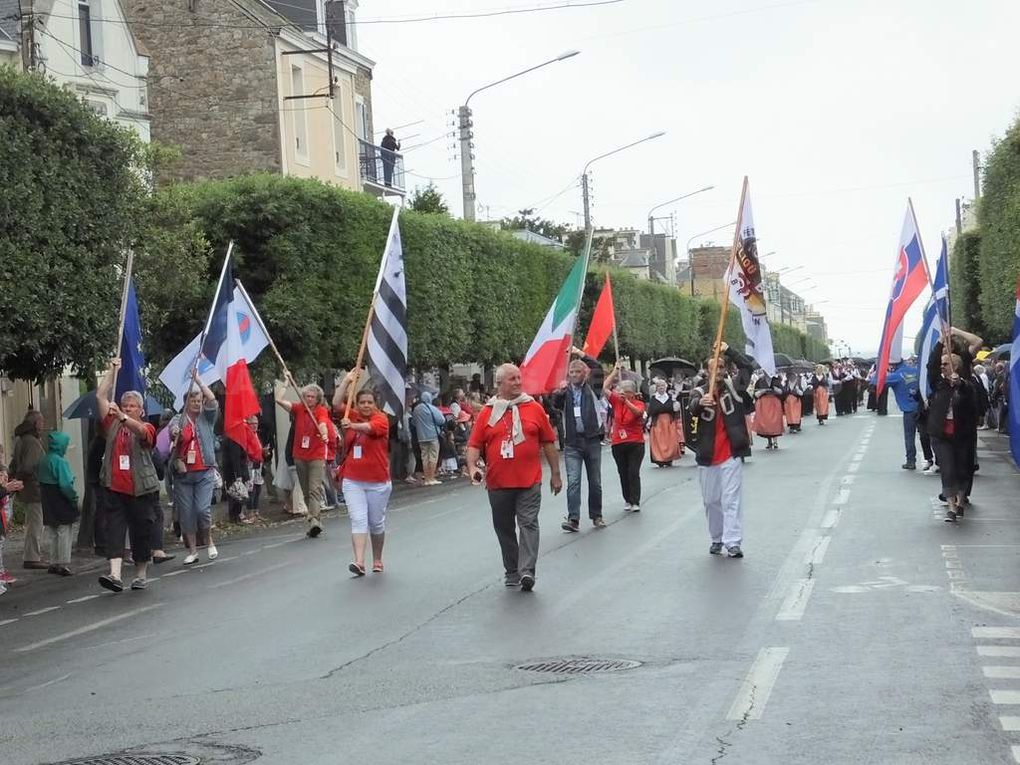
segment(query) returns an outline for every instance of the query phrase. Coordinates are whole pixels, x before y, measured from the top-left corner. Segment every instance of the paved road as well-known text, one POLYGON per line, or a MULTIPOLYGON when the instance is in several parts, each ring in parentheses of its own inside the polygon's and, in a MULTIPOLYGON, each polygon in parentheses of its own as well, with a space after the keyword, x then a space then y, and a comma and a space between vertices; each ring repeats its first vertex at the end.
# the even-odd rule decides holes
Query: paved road
POLYGON ((0 763, 47 763, 135 748, 147 752, 190 752, 207 762, 312 763, 741 763, 1020 763, 1020 720, 1020 512, 1020 480, 1000 456, 983 451, 975 511, 957 528, 941 522, 933 505, 938 479, 901 472, 900 420, 860 414, 783 438, 779 453, 758 450, 746 471, 746 559, 710 557, 693 460, 673 469, 645 468, 643 513, 625 515, 608 453, 605 468, 608 530, 569 535, 558 530, 565 499, 545 497, 542 517, 543 542, 535 593, 505 590, 483 491, 463 485, 391 513, 386 574, 350 579, 347 535, 338 520, 319 541, 306 540, 296 526, 222 544, 217 562, 183 571, 170 562, 146 593, 101 594, 91 576, 11 593, 0 602, 0 763), (583 676, 564 676, 515 670, 518 664, 561 657, 598 657, 642 662, 636 669, 583 676))

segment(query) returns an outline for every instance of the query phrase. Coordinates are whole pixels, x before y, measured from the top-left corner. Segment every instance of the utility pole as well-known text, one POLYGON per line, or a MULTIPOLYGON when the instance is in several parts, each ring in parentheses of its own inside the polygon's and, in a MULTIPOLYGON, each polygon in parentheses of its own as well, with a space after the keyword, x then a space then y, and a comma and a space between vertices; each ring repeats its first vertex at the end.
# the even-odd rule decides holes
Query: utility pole
POLYGON ((974 181, 974 199, 977 200, 981 197, 980 161, 980 155, 978 150, 973 150, 972 153, 973 175, 974 181))
POLYGON ((463 216, 466 221, 475 221, 475 177, 474 160, 472 140, 473 136, 471 129, 473 125, 471 118, 472 114, 470 107, 463 105, 458 109, 459 123, 459 132, 462 182, 463 216))
POLYGON ((585 231, 587 231, 591 226, 590 204, 589 185, 587 171, 582 176, 582 187, 583 209, 585 231))
POLYGON ((19 0, 19 15, 21 30, 21 49, 23 66, 26 72, 36 71, 38 66, 35 32, 34 0, 19 0))
POLYGON ((956 197, 955 202, 955 224, 957 236, 962 236, 962 218, 961 199, 956 197))

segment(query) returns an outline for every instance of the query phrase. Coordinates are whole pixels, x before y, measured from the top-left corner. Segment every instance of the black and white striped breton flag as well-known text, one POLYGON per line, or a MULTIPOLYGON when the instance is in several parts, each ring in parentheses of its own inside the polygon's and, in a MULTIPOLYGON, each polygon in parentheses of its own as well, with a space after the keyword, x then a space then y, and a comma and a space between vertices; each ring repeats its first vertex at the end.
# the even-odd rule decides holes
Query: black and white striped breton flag
POLYGON ((367 344, 368 362, 371 377, 384 411, 398 420, 402 418, 405 402, 405 377, 407 366, 407 303, 403 253, 398 222, 399 208, 395 208, 377 281, 373 312, 367 344))

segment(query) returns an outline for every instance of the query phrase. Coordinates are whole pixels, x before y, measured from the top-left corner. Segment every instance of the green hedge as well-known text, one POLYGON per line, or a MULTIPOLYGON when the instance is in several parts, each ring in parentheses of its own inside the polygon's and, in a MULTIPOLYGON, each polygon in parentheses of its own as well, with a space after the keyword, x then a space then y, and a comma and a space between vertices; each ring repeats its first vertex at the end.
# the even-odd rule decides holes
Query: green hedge
POLYGON ((1009 129, 1004 137, 995 143, 985 162, 983 191, 978 210, 978 218, 981 235, 978 262, 979 300, 981 316, 990 342, 1006 341, 1011 336, 1015 304, 1015 291, 1020 265, 1020 118, 1009 129))
POLYGON ((978 231, 967 231, 956 239, 950 259, 951 308, 953 324, 973 332, 983 337, 988 333, 984 322, 980 299, 981 292, 980 269, 982 238, 978 231))
MULTIPOLYGON (((158 230, 162 241, 193 243, 196 225, 212 249, 203 266, 192 268, 194 284, 177 286, 186 319, 156 327, 148 337, 151 358, 157 363, 165 362, 201 327, 227 242, 235 239, 237 273, 253 297, 281 351, 296 373, 310 374, 351 364, 356 354, 389 223, 392 208, 365 195, 346 191, 312 180, 260 175, 167 188, 157 193, 155 207, 173 211, 166 224, 181 231, 158 230)), ((414 367, 465 361, 494 363, 522 357, 572 264, 571 256, 519 241, 508 234, 443 216, 402 211, 400 222, 409 294, 410 362, 414 367)), ((625 272, 613 270, 621 354, 645 360, 674 354, 698 360, 708 354, 720 309, 714 301, 690 298, 670 287, 636 279, 625 272)), ((776 331, 777 349, 795 356, 824 357, 803 334, 783 326, 776 331)), ((582 338, 603 281, 603 267, 588 274, 580 319, 582 338)), ((149 273, 162 258, 158 242, 139 247, 142 273, 149 273)), ((725 337, 738 348, 744 341, 736 312, 731 310, 725 337)), ((150 281, 139 287, 144 313, 156 287, 150 281)))

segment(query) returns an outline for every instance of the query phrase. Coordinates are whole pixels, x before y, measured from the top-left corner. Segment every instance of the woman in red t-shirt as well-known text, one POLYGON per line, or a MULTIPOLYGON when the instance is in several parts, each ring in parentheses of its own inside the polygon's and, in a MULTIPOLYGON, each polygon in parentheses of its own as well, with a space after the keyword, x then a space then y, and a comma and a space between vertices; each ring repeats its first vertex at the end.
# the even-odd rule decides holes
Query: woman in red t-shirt
POLYGON ((362 389, 356 395, 354 409, 348 410, 345 401, 346 392, 355 379, 355 372, 350 372, 345 378, 334 395, 334 409, 340 417, 344 438, 344 459, 339 471, 342 478, 342 490, 349 514, 354 558, 348 569, 357 576, 365 576, 365 557, 368 540, 370 536, 373 558, 373 573, 384 572, 383 554, 386 512, 392 489, 389 460, 389 419, 377 406, 374 390, 362 389))
POLYGON ((607 377, 604 383, 605 389, 609 391, 607 398, 613 412, 613 422, 611 438, 613 456, 618 469, 622 491, 627 511, 640 512, 641 489, 640 470, 645 453, 644 426, 645 404, 637 398, 637 388, 634 381, 624 380, 619 382, 619 391, 612 390, 620 375, 619 364, 607 377))

